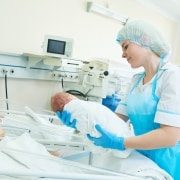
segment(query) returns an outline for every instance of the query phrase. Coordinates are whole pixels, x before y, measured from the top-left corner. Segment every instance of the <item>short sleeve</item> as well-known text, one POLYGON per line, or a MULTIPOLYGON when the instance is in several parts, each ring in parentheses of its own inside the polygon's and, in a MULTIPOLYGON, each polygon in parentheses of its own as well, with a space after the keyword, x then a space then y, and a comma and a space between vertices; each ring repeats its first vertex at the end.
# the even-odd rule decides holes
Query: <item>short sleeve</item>
POLYGON ((155 122, 162 124, 178 127, 180 127, 180 84, 179 80, 180 74, 180 68, 178 67, 172 67, 174 68, 166 69, 161 78, 161 88, 159 88, 159 100, 157 108, 157 112, 155 118, 155 122))

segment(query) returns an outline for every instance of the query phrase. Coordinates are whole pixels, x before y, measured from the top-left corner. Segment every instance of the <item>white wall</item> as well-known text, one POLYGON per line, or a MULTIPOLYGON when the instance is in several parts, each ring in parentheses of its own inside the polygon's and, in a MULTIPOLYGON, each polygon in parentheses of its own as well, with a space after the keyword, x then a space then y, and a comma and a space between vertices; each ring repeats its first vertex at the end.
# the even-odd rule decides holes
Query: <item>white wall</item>
MULTIPOLYGON (((122 27, 121 23, 111 19, 92 13, 88 13, 86 10, 86 6, 87 0, 12 0, 0 0, 0 20, 1 24, 0 33, 0 51, 20 53, 24 53, 24 52, 41 54, 42 52, 41 46, 45 34, 59 35, 67 37, 71 37, 75 40, 73 55, 73 57, 87 59, 93 57, 104 57, 118 60, 120 56, 119 48, 115 41, 118 30, 122 27)), ((176 28, 176 24, 168 19, 161 16, 157 13, 138 3, 134 0, 93 0, 102 5, 109 5, 109 7, 129 17, 129 21, 137 19, 144 19, 154 24, 164 33, 167 38, 173 45, 174 39, 174 32, 176 28)))
MULTIPOLYGON (((95 14, 87 12, 86 9, 87 0, 0 0, 0 20, 1 24, 0 31, 0 51, 20 54, 27 53, 41 54, 42 52, 41 46, 45 34, 60 35, 58 36, 70 37, 74 39, 73 57, 88 60, 95 57, 104 58, 108 58, 117 65, 118 62, 122 62, 126 64, 124 60, 121 59, 121 48, 117 45, 115 41, 117 33, 122 26, 122 24, 118 21, 95 14)), ((129 21, 139 19, 143 19, 153 24, 161 30, 173 47, 178 43, 173 41, 177 38, 178 33, 174 34, 174 31, 179 27, 177 23, 163 16, 151 9, 140 4, 135 0, 95 0, 93 1, 104 6, 108 5, 112 9, 124 15, 129 17, 129 21)), ((59 83, 55 82, 44 81, 40 82, 9 79, 8 84, 8 88, 9 98, 12 104, 19 104, 22 106, 25 104, 36 107, 49 109, 49 100, 51 95, 58 90, 62 90, 59 83)), ((4 84, 4 79, 0 79, 0 100, 5 99, 4 84)), ((180 62, 176 60, 179 55, 177 49, 172 55, 173 59, 171 61, 176 63, 180 62)))

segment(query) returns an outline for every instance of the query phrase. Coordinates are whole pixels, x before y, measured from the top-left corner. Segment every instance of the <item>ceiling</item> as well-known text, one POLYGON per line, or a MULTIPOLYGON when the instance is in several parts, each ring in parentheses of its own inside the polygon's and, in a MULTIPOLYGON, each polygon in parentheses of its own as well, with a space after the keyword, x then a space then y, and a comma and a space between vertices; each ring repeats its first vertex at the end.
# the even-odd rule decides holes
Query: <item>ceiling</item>
POLYGON ((136 0, 139 2, 147 6, 156 10, 160 13, 167 17, 168 17, 174 20, 175 21, 180 22, 180 0, 136 0))

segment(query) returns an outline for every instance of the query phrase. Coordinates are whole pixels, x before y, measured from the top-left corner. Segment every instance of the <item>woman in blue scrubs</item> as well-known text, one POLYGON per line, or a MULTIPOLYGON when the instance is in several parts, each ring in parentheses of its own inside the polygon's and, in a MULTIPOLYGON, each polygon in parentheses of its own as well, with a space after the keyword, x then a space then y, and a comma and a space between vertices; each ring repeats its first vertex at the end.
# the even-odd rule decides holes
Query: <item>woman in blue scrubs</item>
MULTIPOLYGON (((135 136, 126 138, 117 136, 105 130, 104 128, 97 124, 95 127, 100 132, 101 136, 99 137, 93 137, 88 134, 88 138, 93 141, 95 145, 119 150, 122 151, 128 148, 133 148, 152 160, 158 165, 172 176, 176 180, 180 180, 180 99, 180 84, 179 80, 180 74, 180 68, 174 65, 169 62, 170 48, 167 42, 163 38, 162 36, 154 27, 147 23, 142 21, 134 21, 126 24, 118 33, 117 40, 122 49, 122 57, 126 59, 132 68, 144 67, 144 71, 133 76, 131 83, 127 91, 125 98, 121 100, 116 110, 116 114, 125 121, 129 120, 132 125, 135 135, 135 136)), ((65 111, 60 118, 68 126, 73 126, 69 119, 65 111)))
POLYGON ((148 157, 152 160, 168 173, 176 180, 180 180, 180 100, 180 84, 179 80, 180 74, 180 68, 170 63, 168 60, 170 53, 170 49, 168 45, 157 30, 149 24, 141 21, 129 22, 122 28, 118 34, 117 39, 122 48, 122 57, 126 59, 132 68, 144 67, 144 72, 134 75, 129 88, 128 89, 125 99, 121 101, 116 111, 117 115, 125 120, 129 120, 132 125, 136 136, 128 138, 118 137, 108 132, 97 124, 96 128, 102 135, 98 138, 92 137, 88 135, 89 139, 94 142, 94 144, 102 147, 123 150, 127 148, 132 148, 136 149, 141 153, 148 157))

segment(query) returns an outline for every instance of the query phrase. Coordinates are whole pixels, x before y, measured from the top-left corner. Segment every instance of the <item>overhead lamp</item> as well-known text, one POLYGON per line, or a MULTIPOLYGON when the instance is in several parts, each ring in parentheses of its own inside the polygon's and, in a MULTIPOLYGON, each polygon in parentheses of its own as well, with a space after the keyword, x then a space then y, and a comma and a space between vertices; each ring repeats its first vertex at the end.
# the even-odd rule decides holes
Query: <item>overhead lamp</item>
POLYGON ((105 7, 93 2, 87 2, 87 11, 90 12, 94 12, 104 16, 112 18, 119 21, 124 25, 125 25, 128 20, 128 17, 123 16, 117 12, 115 12, 115 11, 105 7))

